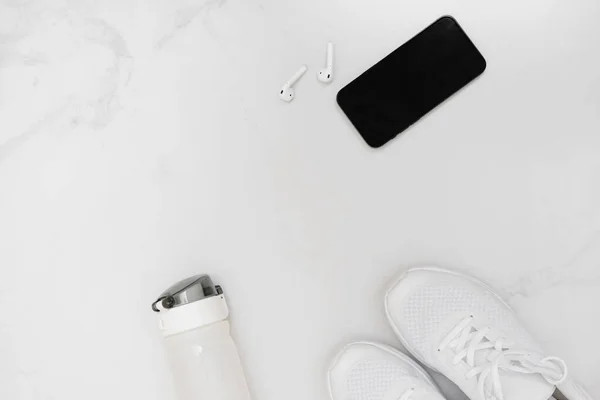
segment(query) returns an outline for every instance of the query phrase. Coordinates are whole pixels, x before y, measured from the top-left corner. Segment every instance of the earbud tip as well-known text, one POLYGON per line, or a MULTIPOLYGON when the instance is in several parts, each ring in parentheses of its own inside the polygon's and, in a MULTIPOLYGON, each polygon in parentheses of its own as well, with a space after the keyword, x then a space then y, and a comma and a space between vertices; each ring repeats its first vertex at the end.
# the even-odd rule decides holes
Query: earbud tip
POLYGON ((285 93, 282 91, 281 93, 280 91, 279 97, 282 101, 289 102, 291 102, 292 101, 294 97, 292 93, 285 93))

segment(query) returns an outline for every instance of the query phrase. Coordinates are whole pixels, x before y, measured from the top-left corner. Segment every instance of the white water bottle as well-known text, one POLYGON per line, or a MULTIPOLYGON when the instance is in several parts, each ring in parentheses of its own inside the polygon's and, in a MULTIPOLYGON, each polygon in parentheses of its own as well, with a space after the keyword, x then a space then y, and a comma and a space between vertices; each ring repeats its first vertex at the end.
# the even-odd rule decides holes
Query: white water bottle
POLYGON ((152 305, 153 310, 159 314, 159 327, 164 337, 179 400, 251 400, 246 381, 236 346, 231 336, 228 318, 229 310, 220 286, 215 286, 208 275, 198 275, 177 283, 165 291, 152 305))

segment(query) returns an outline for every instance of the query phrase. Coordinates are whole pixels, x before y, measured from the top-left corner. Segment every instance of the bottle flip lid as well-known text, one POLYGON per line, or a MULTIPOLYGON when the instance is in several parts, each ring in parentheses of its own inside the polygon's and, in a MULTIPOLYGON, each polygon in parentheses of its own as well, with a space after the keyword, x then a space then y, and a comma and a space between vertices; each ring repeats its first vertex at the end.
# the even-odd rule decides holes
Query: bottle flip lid
POLYGON ((152 311, 159 312, 192 303, 197 301, 216 296, 221 295, 223 292, 220 286, 214 284, 209 275, 203 274, 190 277, 176 283, 164 291, 152 305, 152 311))

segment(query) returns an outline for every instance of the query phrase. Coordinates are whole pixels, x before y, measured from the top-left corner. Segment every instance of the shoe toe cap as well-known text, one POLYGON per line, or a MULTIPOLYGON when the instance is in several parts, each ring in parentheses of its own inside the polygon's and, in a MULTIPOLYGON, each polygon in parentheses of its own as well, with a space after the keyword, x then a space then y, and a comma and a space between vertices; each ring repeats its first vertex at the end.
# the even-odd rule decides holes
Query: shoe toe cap
POLYGON ((409 381, 424 380, 414 366, 414 362, 407 357, 383 346, 364 342, 347 345, 335 359, 329 370, 329 386, 332 399, 337 400, 383 399, 386 393, 400 381, 405 380, 409 381))

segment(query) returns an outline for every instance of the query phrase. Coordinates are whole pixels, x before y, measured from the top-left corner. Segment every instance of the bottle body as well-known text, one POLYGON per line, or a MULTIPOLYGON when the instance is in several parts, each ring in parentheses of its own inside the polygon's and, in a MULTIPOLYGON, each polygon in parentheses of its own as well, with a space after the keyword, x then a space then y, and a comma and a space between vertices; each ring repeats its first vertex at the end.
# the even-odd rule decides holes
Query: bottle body
POLYGON ((159 328, 163 335, 174 381, 179 400, 251 400, 237 348, 230 333, 229 309, 221 287, 214 284, 208 275, 197 275, 177 283, 167 290, 152 304, 152 308, 158 315, 159 328))
POLYGON ((209 325, 165 337, 166 346, 177 392, 180 400, 251 400, 237 348, 230 334, 230 325, 226 319, 209 325))

